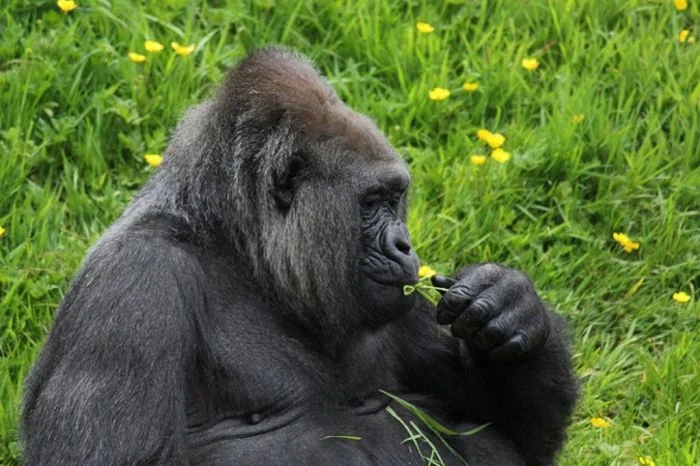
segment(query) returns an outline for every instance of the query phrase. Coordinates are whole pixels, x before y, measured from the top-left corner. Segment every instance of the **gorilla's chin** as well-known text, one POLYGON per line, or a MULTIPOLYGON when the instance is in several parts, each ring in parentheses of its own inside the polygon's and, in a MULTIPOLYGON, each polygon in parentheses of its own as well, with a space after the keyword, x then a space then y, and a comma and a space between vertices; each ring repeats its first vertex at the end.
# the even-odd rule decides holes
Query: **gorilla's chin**
POLYGON ((375 280, 369 277, 365 277, 362 281, 360 288, 364 306, 368 314, 369 320, 375 325, 379 325, 384 324, 399 318, 409 312, 415 305, 416 301, 416 297, 415 293, 407 295, 403 291, 404 284, 389 284, 375 280))

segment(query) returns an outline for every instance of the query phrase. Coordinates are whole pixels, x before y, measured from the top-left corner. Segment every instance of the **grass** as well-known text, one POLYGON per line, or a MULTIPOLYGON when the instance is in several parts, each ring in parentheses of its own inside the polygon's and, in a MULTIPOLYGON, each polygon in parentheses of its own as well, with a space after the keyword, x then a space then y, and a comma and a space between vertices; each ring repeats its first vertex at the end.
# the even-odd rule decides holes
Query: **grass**
POLYGON ((206 3, 170 0, 164 2, 86 1, 71 13, 62 14, 52 1, 5 0, 0 9, 0 226, 6 230, 0 238, 0 463, 14 464, 19 456, 16 434, 21 384, 44 339, 53 313, 89 246, 116 217, 151 172, 142 155, 164 151, 170 131, 187 106, 206 97, 248 47, 282 43, 311 56, 349 105, 372 116, 407 160, 414 175, 410 228, 421 259, 444 273, 470 261, 497 261, 528 271, 549 303, 572 322, 576 367, 584 387, 560 464, 629 465, 648 455, 659 465, 695 465, 700 463, 700 339, 700 44, 700 2, 692 0, 688 9, 679 13, 671 0, 480 0, 412 1, 212 0, 206 3), (482 127, 504 134, 512 159, 502 165, 489 158, 482 167, 470 164, 470 154, 489 154, 474 135, 482 127), (612 240, 613 232, 625 232, 642 247, 628 254, 612 240), (197 45, 192 56, 178 57, 166 46, 172 41, 197 45), (167 48, 158 55, 144 52, 145 38, 159 39, 167 48), (437 86, 451 90, 450 98, 440 102, 428 100, 428 92, 437 86), (520 66, 526 56, 540 59, 540 68, 530 72, 520 66), (430 22, 435 32, 423 36, 414 28, 417 21, 430 22), (685 304, 675 303, 670 296, 681 289, 693 297, 685 304), (146 63, 134 64, 126 56, 131 50, 148 55, 146 63), (684 27, 699 37, 697 42, 677 40, 684 27), (608 419, 611 426, 597 429, 589 422, 594 416, 608 419), (469 93, 460 88, 465 81, 479 82, 479 90, 469 93))

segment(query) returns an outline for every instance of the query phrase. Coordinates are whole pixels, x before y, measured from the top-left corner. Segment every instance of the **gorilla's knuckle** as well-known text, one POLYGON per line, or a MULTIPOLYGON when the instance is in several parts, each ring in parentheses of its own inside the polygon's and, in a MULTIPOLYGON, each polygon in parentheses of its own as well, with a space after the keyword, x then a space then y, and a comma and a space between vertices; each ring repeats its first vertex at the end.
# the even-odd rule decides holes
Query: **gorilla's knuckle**
POLYGON ((442 301, 446 307, 453 311, 457 311, 462 309, 472 300, 472 293, 469 287, 461 284, 459 284, 454 286, 447 292, 443 296, 442 301))
POLYGON ((528 346, 529 338, 527 333, 519 331, 512 337, 513 345, 519 350, 524 351, 528 346))
POLYGON ((479 270, 482 273, 486 276, 498 276, 502 274, 504 270, 506 270, 503 266, 497 263, 492 262, 488 262, 480 265, 479 270))
POLYGON ((475 340, 476 344, 483 349, 487 349, 496 346, 505 339, 505 329, 503 325, 499 323, 490 323, 480 330, 477 334, 475 340))
POLYGON ((526 274, 521 271, 514 269, 509 269, 507 277, 511 282, 513 286, 520 290, 525 290, 533 287, 529 278, 526 274))
POLYGON ((493 314, 495 309, 495 304, 492 299, 492 298, 484 296, 477 299, 468 307, 468 312, 473 320, 478 321, 485 321, 489 319, 493 314))

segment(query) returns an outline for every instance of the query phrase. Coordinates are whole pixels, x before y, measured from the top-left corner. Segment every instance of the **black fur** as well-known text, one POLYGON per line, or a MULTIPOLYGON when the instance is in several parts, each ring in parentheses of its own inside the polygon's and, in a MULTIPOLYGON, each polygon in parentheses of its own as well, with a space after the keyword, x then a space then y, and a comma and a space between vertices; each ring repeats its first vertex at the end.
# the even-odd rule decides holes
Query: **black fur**
MULTIPOLYGON (((162 165, 126 211, 91 250, 60 307, 48 340, 27 381, 22 426, 25 464, 249 464, 398 465, 423 464, 428 444, 404 442, 410 433, 385 409, 389 402, 382 389, 418 405, 454 430, 492 423, 472 436, 448 437, 453 448, 472 465, 552 464, 563 439, 576 394, 563 319, 545 310, 530 281, 522 273, 491 264, 467 267, 454 280, 439 276, 435 282, 449 288, 437 309, 421 298, 403 295, 402 285, 416 282, 418 263, 404 225, 409 175, 403 162, 370 120, 346 107, 303 57, 272 47, 252 54, 234 69, 216 96, 190 110, 176 131, 162 165)), ((429 430, 393 401, 390 406, 407 423, 413 420, 427 434, 429 430)), ((461 464, 434 437, 446 464, 461 464)))

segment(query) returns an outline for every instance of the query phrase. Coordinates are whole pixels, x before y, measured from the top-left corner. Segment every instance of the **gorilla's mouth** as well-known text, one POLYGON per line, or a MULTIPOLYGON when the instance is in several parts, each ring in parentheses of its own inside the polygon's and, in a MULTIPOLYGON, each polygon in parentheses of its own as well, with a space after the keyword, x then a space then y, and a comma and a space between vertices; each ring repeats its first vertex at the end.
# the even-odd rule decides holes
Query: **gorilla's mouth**
POLYGON ((419 280, 418 274, 416 269, 415 273, 404 271, 400 274, 392 271, 376 274, 368 274, 367 277, 372 281, 382 286, 399 287, 403 287, 407 285, 415 285, 419 280))
POLYGON ((417 259, 404 261, 402 264, 394 261, 384 261, 384 263, 378 263, 370 257, 362 263, 361 267, 364 271, 363 275, 371 281, 383 286, 390 287, 402 287, 408 285, 415 285, 419 280, 418 272, 419 268, 419 263, 417 259))

